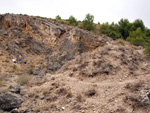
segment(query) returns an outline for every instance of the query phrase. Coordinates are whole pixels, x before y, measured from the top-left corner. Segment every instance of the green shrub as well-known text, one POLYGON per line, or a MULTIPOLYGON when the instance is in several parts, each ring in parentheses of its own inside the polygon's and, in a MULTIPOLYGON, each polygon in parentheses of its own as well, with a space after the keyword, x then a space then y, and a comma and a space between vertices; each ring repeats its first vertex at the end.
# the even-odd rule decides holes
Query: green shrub
POLYGON ((17 68, 17 66, 15 65, 13 65, 13 69, 12 72, 15 72, 17 68))
POLYGON ((105 34, 108 35, 110 31, 109 27, 109 23, 107 22, 102 24, 101 23, 99 30, 99 31, 101 34, 105 34))
POLYGON ((17 68, 17 66, 15 65, 13 65, 13 69, 16 70, 17 68))
POLYGON ((108 36, 114 38, 112 39, 117 39, 121 37, 121 35, 118 28, 118 25, 113 22, 110 24, 107 22, 105 24, 104 22, 101 26, 100 24, 99 31, 99 33, 102 34, 104 34, 108 36))
POLYGON ((31 66, 28 70, 29 75, 30 74, 33 74, 33 68, 31 66))
POLYGON ((89 31, 93 31, 95 28, 93 21, 94 21, 94 16, 89 14, 88 13, 82 23, 82 28, 89 31))
POLYGON ((24 85, 28 83, 29 81, 30 79, 31 81, 31 76, 27 75, 22 75, 18 77, 17 81, 20 85, 24 85))
POLYGON ((121 37, 120 36, 117 32, 113 31, 112 30, 109 34, 109 36, 113 38, 113 39, 117 39, 121 37))
POLYGON ((130 34, 128 38, 127 37, 127 41, 128 41, 137 46, 143 46, 144 47, 146 43, 145 40, 146 37, 144 33, 141 29, 142 28, 137 28, 136 31, 134 31, 130 32, 130 34))
POLYGON ((150 57, 150 43, 147 43, 145 47, 145 51, 144 52, 147 58, 149 59, 150 57))
POLYGON ((56 19, 61 20, 61 18, 58 14, 56 17, 56 19))
POLYGON ((138 19, 136 19, 133 23, 132 30, 134 31, 138 28, 139 28, 143 31, 145 31, 145 26, 142 20, 138 19))
POLYGON ((70 16, 68 20, 70 25, 72 25, 77 26, 78 24, 77 20, 74 18, 76 17, 70 16))
POLYGON ((67 92, 67 97, 72 97, 72 92, 70 91, 67 92))
POLYGON ((66 21, 62 20, 57 21, 62 24, 65 24, 65 22, 66 21))
POLYGON ((125 39, 128 37, 129 37, 129 32, 131 28, 132 24, 130 23, 128 19, 122 19, 124 18, 120 19, 120 21, 118 23, 118 29, 122 37, 125 39))
POLYGON ((132 43, 133 45, 138 46, 144 46, 145 44, 145 40, 141 37, 131 38, 133 37, 128 37, 127 40, 128 41, 132 43))

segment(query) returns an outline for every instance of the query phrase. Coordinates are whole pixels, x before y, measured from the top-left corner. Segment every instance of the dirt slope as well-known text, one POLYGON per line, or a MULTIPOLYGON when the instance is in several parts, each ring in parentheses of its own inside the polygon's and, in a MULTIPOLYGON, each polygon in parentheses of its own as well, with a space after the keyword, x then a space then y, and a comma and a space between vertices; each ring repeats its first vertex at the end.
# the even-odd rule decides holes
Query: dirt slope
MULTIPOLYGON (((1 25, 0 30, 0 94, 0 102, 3 102, 3 97, 1 95, 6 94, 11 92, 21 96, 23 101, 21 105, 15 109, 0 111, 1 112, 36 113, 150 113, 150 70, 149 72, 150 63, 145 57, 143 53, 144 49, 130 45, 126 42, 122 45, 115 41, 109 39, 104 39, 101 37, 77 28, 64 25, 40 18, 18 15, 0 15, 0 22, 1 25), (27 60, 27 64, 21 63, 14 63, 11 61, 13 57, 16 57, 21 54, 27 60)), ((0 108, 4 107, 3 103, 0 103, 0 108)), ((8 105, 13 104, 13 102, 8 104, 8 105)))
POLYGON ((133 50, 127 46, 127 47, 119 45, 114 44, 105 45, 104 47, 100 47, 95 50, 91 52, 84 53, 78 56, 73 60, 64 65, 56 74, 46 74, 47 81, 39 85, 31 83, 32 88, 28 89, 27 87, 27 92, 25 96, 31 99, 27 99, 22 105, 23 106, 20 110, 27 109, 31 112, 33 109, 33 112, 69 113, 104 113, 148 113, 150 109, 149 108, 149 76, 149 63, 143 59, 142 50, 133 50))

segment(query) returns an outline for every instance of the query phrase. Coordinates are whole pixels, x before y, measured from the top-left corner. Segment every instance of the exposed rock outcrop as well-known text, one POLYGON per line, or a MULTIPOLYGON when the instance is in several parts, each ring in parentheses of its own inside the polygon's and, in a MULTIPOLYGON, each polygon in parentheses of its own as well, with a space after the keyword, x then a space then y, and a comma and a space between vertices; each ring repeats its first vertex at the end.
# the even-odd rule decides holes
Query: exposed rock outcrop
POLYGON ((91 51, 100 46, 104 46, 106 42, 106 41, 102 39, 102 38, 91 33, 90 33, 78 28, 65 25, 57 23, 49 19, 44 19, 39 17, 35 17, 22 15, 4 14, 6 15, 0 15, 0 39, 1 41, 0 46, 0 50, 9 54, 10 58, 18 57, 19 55, 23 55, 23 60, 26 60, 28 64, 33 65, 31 66, 37 68, 36 64, 40 63, 45 66, 42 68, 47 68, 48 72, 60 69, 63 64, 68 61, 72 59, 77 55, 82 53, 85 52, 91 51), (57 56, 57 61, 53 62, 51 58, 56 54, 57 56), (40 56, 36 58, 32 57, 35 55, 40 56), (43 58, 39 60, 39 57, 43 58))

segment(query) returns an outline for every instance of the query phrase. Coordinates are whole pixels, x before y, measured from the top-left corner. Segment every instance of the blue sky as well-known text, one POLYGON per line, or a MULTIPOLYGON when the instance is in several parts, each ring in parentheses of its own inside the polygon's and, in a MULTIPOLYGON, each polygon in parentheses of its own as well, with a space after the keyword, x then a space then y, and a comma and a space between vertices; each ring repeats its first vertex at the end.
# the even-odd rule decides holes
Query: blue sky
POLYGON ((149 14, 150 8, 150 0, 1 0, 0 7, 0 14, 9 13, 22 14, 26 14, 30 15, 47 17, 54 18, 58 15, 60 15, 62 19, 68 19, 70 15, 73 15, 77 20, 81 20, 82 21, 85 17, 87 13, 94 15, 94 23, 101 22, 99 23, 108 22, 110 23, 114 21, 116 23, 122 18, 126 18, 131 22, 132 22, 136 19, 142 19, 145 25, 145 26, 150 28, 150 12, 149 14))

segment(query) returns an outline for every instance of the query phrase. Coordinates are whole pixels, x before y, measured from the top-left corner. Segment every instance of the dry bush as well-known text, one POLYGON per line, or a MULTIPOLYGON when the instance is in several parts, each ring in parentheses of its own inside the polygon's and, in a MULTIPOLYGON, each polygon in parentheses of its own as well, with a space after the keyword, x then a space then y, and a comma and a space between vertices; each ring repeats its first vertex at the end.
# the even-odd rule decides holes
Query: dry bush
POLYGON ((85 100, 85 98, 80 94, 79 93, 76 97, 76 101, 79 102, 84 102, 85 100))
POLYGON ((43 89, 45 90, 42 90, 43 95, 47 95, 45 94, 49 93, 48 89, 43 89))
POLYGON ((28 82, 28 86, 33 86, 42 85, 42 84, 47 82, 47 78, 46 77, 40 78, 42 77, 33 76, 33 78, 28 82))
POLYGON ((1 81, 0 79, 0 87, 2 87, 3 83, 2 79, 1 81))
POLYGON ((136 108, 140 108, 145 106, 141 101, 139 96, 137 95, 131 95, 133 96, 129 95, 131 96, 125 96, 123 100, 124 102, 131 106, 135 109, 136 108))
MULTIPOLYGON (((48 104, 45 104, 41 106, 37 106, 33 108, 33 112, 34 111, 37 113, 43 111, 47 111, 52 110, 50 111, 57 110, 58 110, 57 106, 55 104, 51 104, 47 103, 48 104)), ((50 113, 52 113, 51 111, 50 113)))
POLYGON ((136 50, 138 49, 138 46, 131 45, 130 44, 129 49, 136 50))
POLYGON ((2 73, 0 73, 0 87, 2 87, 6 78, 8 77, 8 74, 2 73))
POLYGON ((33 74, 33 68, 31 66, 28 70, 29 75, 30 74, 33 74))
POLYGON ((125 88, 130 90, 131 92, 140 91, 138 90, 142 87, 142 83, 140 82, 133 84, 130 83, 125 86, 125 88))
POLYGON ((34 108, 34 110, 36 113, 42 111, 46 111, 50 109, 50 105, 44 105, 42 106, 38 106, 34 108))
POLYGON ((40 95, 41 94, 36 91, 34 89, 32 92, 31 90, 28 94, 29 97, 32 98, 38 98, 40 95))
POLYGON ((31 81, 32 76, 26 75, 22 75, 20 76, 19 76, 17 81, 20 85, 24 85, 28 83, 29 81, 30 79, 31 81))
POLYGON ((66 95, 67 94, 67 90, 65 88, 61 88, 57 90, 56 93, 60 95, 66 95))
POLYGON ((17 68, 17 66, 15 65, 13 65, 13 70, 11 71, 15 72, 17 68))
POLYGON ((117 42, 118 44, 125 45, 125 40, 121 39, 118 39, 117 42))

